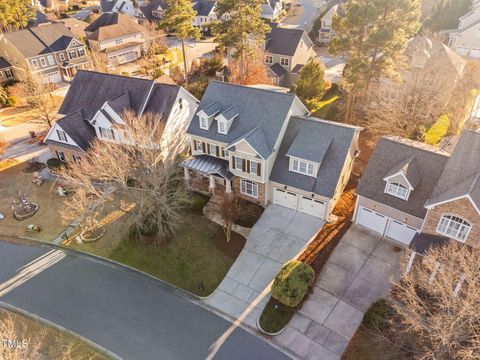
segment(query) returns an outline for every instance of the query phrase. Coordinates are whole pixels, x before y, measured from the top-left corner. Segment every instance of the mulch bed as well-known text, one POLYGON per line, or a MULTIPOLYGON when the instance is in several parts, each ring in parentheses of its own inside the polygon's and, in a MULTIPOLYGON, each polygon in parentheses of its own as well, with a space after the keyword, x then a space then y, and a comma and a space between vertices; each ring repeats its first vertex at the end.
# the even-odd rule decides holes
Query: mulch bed
POLYGON ((30 162, 32 163, 28 163, 23 171, 25 173, 29 173, 38 172, 45 168, 46 166, 46 164, 38 162, 30 162))
POLYGON ((239 218, 234 223, 240 226, 248 228, 252 228, 254 225, 258 220, 262 214, 264 210, 264 208, 259 205, 252 203, 249 202, 242 211, 239 218))
POLYGON ((229 258, 232 259, 236 259, 240 253, 246 243, 246 239, 240 235, 232 231, 232 234, 230 242, 227 242, 223 228, 222 227, 214 236, 214 240, 216 248, 229 258))

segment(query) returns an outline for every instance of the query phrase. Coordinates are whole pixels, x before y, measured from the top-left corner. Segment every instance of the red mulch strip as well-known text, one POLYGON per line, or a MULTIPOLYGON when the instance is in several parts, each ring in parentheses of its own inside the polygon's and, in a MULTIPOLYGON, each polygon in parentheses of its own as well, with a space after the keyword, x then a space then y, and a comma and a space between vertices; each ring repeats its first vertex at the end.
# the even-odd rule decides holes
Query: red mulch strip
POLYGON ((240 235, 232 231, 232 234, 230 242, 227 242, 225 234, 223 228, 218 230, 214 236, 215 247, 225 255, 231 259, 236 259, 240 253, 246 243, 246 239, 240 235))

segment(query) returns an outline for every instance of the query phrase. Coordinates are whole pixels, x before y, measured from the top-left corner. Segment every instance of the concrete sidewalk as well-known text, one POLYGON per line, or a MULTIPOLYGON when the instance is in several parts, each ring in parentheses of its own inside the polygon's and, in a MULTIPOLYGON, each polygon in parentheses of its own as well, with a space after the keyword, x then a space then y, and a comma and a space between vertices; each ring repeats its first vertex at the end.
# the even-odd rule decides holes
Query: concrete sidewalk
POLYGON ((237 319, 261 293, 266 291, 261 299, 246 316, 245 324, 256 329, 256 322, 270 296, 269 289, 265 290, 281 268, 284 263, 297 255, 307 244, 323 225, 323 221, 319 219, 281 206, 271 205, 264 212, 258 222, 254 225, 244 248, 222 282, 212 296, 205 301, 208 305, 221 312, 237 319))
POLYGON ((361 322, 364 314, 371 304, 379 298, 387 296, 392 286, 392 280, 397 280, 400 275, 399 261, 401 253, 401 249, 381 237, 358 226, 352 225, 334 251, 318 278, 312 293, 299 311, 295 315, 283 333, 273 338, 274 342, 281 346, 289 349, 303 359, 314 360, 328 360, 339 359, 361 322))

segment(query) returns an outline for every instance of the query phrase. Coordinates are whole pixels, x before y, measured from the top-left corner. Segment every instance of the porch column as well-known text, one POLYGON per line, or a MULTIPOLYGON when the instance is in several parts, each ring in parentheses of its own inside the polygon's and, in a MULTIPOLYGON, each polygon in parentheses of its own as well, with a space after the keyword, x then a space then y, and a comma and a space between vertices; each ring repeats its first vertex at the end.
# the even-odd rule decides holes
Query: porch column
POLYGON ((413 250, 410 256, 408 264, 405 272, 408 273, 410 272, 413 265, 413 264, 416 254, 415 250, 414 252, 413 250))
POLYGON ((232 189, 231 188, 231 182, 230 180, 226 180, 226 193, 231 193, 232 189))
POLYGON ((184 168, 184 178, 187 182, 188 181, 190 180, 190 176, 189 169, 185 167, 184 168))
POLYGON ((213 190, 215 189, 215 179, 213 175, 210 175, 209 178, 209 188, 213 190))
POLYGON ((437 274, 440 267, 440 263, 436 261, 435 264, 434 268, 430 277, 428 281, 430 285, 431 284, 432 284, 435 278, 436 274, 437 274))
POLYGON ((465 275, 463 274, 460 278, 454 290, 453 295, 455 297, 457 297, 459 292, 460 292, 462 286, 464 281, 465 281, 465 275))

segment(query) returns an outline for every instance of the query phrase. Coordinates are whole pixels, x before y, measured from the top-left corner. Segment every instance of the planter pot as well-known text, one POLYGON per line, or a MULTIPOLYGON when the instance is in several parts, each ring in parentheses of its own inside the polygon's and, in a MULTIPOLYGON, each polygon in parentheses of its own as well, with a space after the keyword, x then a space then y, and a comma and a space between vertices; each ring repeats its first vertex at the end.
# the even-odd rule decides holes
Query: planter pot
MULTIPOLYGON (((278 332, 272 333, 269 332, 264 330, 261 326, 260 323, 260 317, 259 317, 256 322, 257 329, 262 333, 269 336, 276 336, 280 334, 285 330, 288 325, 288 323, 280 330, 278 332)), ((261 317, 261 314, 260 315, 261 317)))
POLYGON ((27 219, 35 215, 39 208, 39 205, 35 203, 30 203, 27 205, 33 205, 33 209, 27 214, 17 214, 14 209, 14 215, 13 213, 14 218, 20 221, 27 219))
POLYGON ((82 231, 79 235, 79 237, 83 244, 84 243, 93 243, 97 241, 105 235, 106 231, 105 229, 102 229, 99 234, 93 237, 86 237, 84 233, 82 231))

